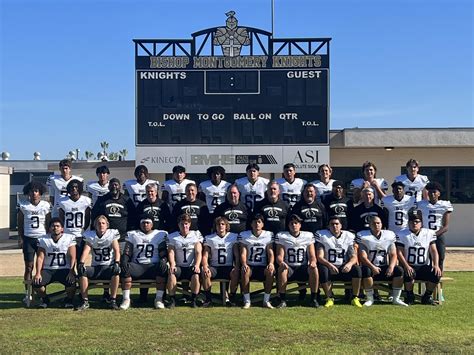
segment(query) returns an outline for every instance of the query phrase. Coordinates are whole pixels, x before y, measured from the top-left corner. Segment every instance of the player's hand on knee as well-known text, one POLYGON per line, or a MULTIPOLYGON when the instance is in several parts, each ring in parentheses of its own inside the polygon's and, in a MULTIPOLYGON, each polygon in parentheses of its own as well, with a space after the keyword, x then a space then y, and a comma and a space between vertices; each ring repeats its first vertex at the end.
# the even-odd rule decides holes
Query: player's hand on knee
POLYGON ((335 266, 331 264, 329 268, 330 273, 333 274, 338 274, 339 272, 338 268, 335 266))
POLYGON ((120 266, 118 262, 114 262, 112 265, 112 273, 115 275, 119 275, 121 271, 121 270, 120 266))
POLYGON ((67 276, 66 279, 70 284, 75 283, 76 279, 76 276, 73 270, 70 270, 70 271, 67 276))
POLYGON ((379 275, 381 271, 382 270, 378 267, 374 267, 372 270, 372 271, 374 275, 375 277, 375 275, 379 275))
POLYGON ((249 269, 248 265, 247 264, 243 264, 241 267, 241 271, 244 273, 247 273, 249 269))
POLYGON ((436 267, 433 267, 433 270, 436 276, 440 277, 442 276, 442 272, 440 268, 438 266, 434 266, 436 267))
POLYGON ((393 274, 393 269, 392 267, 388 267, 386 272, 386 276, 389 277, 393 274))
POLYGON ((37 274, 36 274, 33 280, 34 284, 39 285, 41 283, 42 279, 41 274, 39 273, 37 274))
POLYGON ((84 263, 80 262, 78 265, 78 272, 79 276, 85 276, 87 271, 84 263))
POLYGON ((406 271, 409 277, 412 278, 413 278, 414 274, 414 269, 411 267, 409 265, 406 271))
POLYGON ((273 274, 275 271, 275 267, 273 263, 269 263, 266 268, 273 274))

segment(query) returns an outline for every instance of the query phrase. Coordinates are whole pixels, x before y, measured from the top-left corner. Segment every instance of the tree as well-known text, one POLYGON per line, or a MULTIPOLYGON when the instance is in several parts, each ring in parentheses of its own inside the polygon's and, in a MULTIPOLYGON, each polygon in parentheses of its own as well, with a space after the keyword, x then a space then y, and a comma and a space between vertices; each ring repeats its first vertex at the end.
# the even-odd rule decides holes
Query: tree
POLYGON ((104 155, 107 155, 107 150, 109 146, 109 143, 105 141, 103 142, 101 142, 100 145, 103 151, 104 155))
POLYGON ((119 152, 120 155, 123 159, 124 160, 128 153, 127 149, 123 148, 125 149, 123 149, 120 151, 119 152))
POLYGON ((87 160, 88 160, 94 157, 94 153, 90 151, 85 151, 84 153, 87 160))

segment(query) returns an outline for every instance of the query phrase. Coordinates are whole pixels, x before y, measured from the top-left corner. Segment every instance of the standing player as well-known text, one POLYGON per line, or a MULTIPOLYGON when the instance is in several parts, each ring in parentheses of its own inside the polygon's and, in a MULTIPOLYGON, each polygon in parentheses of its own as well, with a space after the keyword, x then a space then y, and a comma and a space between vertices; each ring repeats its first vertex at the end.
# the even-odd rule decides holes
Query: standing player
POLYGON ((191 293, 191 307, 197 308, 196 299, 199 292, 200 286, 199 278, 201 265, 202 253, 202 245, 203 237, 199 231, 190 229, 192 221, 190 215, 184 214, 179 217, 178 225, 180 230, 169 235, 168 250, 169 271, 167 288, 170 299, 169 308, 174 308, 176 303, 176 291, 177 281, 185 280, 190 281, 191 293))
POLYGON ((436 182, 431 182, 426 185, 426 189, 428 192, 428 200, 423 200, 418 203, 418 209, 423 213, 423 227, 435 231, 436 237, 436 245, 439 256, 439 265, 442 271, 444 267, 445 251, 445 237, 444 235, 448 230, 451 213, 453 212, 453 207, 450 201, 440 200, 440 196, 442 188, 440 184, 436 182))
POLYGON ((253 212, 256 202, 260 201, 264 198, 267 187, 269 180, 265 178, 259 176, 259 168, 258 164, 254 163, 249 163, 246 169, 247 176, 238 179, 234 182, 237 185, 240 192, 240 196, 241 200, 246 206, 249 211, 253 212))
POLYGON ((81 311, 85 310, 89 308, 88 293, 88 279, 99 280, 111 280, 110 295, 110 308, 117 311, 119 308, 116 302, 116 298, 119 284, 120 264, 120 250, 118 242, 120 235, 118 231, 114 229, 109 229, 109 222, 105 216, 99 215, 94 222, 95 230, 86 231, 83 235, 85 244, 82 254, 79 259, 78 266, 78 272, 82 303, 76 310, 81 311), (92 261, 91 266, 86 267, 84 263, 92 250, 92 261))
POLYGON ((332 190, 333 182, 336 180, 331 179, 332 173, 332 168, 327 164, 321 164, 318 169, 318 174, 320 178, 319 180, 315 180, 311 183, 316 187, 317 191, 318 199, 322 201, 326 195, 330 194, 332 190))
POLYGON ((377 169, 374 163, 367 161, 362 165, 363 176, 364 177, 352 180, 350 187, 354 194, 354 195, 358 195, 364 188, 370 187, 374 190, 375 202, 378 204, 381 199, 386 196, 386 193, 388 189, 388 184, 385 179, 376 177, 377 169))
POLYGON ((130 197, 135 207, 143 200, 146 198, 146 186, 151 183, 159 184, 159 182, 154 180, 149 179, 149 175, 147 167, 144 165, 138 165, 135 169, 134 173, 135 179, 126 180, 123 185, 124 194, 130 197))
POLYGON ((98 178, 98 181, 89 181, 86 186, 86 190, 90 195, 92 199, 92 204, 94 205, 99 197, 104 195, 109 192, 108 187, 109 183, 108 179, 109 179, 110 172, 107 166, 103 165, 96 169, 96 174, 98 178))
POLYGON ((256 203, 254 213, 261 214, 264 218, 264 222, 267 229, 268 230, 275 234, 285 230, 287 216, 290 209, 288 203, 281 199, 279 187, 280 185, 275 181, 271 181, 268 185, 265 198, 256 203))
POLYGON ((230 226, 227 220, 223 217, 217 217, 214 222, 214 227, 215 233, 205 236, 203 244, 202 263, 202 273, 201 271, 202 286, 206 299, 202 307, 210 307, 212 304, 211 293, 212 279, 221 279, 230 280, 230 298, 228 295, 226 305, 234 305, 234 300, 238 285, 239 274, 240 266, 237 240, 238 235, 230 232, 230 226))
POLYGON ((271 309, 274 308, 270 302, 271 291, 273 286, 275 271, 273 245, 273 233, 269 231, 264 230, 264 219, 262 215, 257 214, 252 217, 251 230, 240 233, 239 237, 241 269, 241 285, 244 302, 243 308, 246 309, 251 306, 250 293, 250 281, 260 281, 264 282, 264 292, 263 307, 271 309))
POLYGON ((228 221, 230 225, 230 231, 233 233, 239 233, 245 231, 247 228, 247 224, 249 216, 248 210, 244 203, 240 199, 240 193, 236 184, 232 184, 227 191, 226 199, 223 203, 216 207, 213 214, 212 219, 213 220, 218 217, 225 217, 228 221))
POLYGON ((367 297, 364 306, 368 307, 373 305, 374 299, 373 281, 392 281, 393 291, 393 304, 403 306, 409 306, 400 299, 403 283, 403 269, 397 265, 397 251, 395 246, 396 236, 392 231, 386 230, 382 230, 382 221, 380 217, 376 216, 371 216, 369 220, 370 225, 370 229, 362 231, 357 234, 355 242, 358 247, 359 259, 362 265, 362 272, 363 284, 367 297))
POLYGON ((395 177, 395 182, 399 181, 404 184, 405 194, 411 196, 415 196, 416 201, 427 200, 427 192, 425 187, 429 182, 428 177, 424 175, 418 174, 419 170, 419 162, 414 159, 410 159, 406 164, 406 169, 407 173, 399 176, 395 177))
POLYGON ((326 194, 322 201, 328 216, 328 218, 334 217, 338 217, 342 225, 342 230, 348 230, 349 209, 351 205, 350 199, 345 196, 344 190, 344 186, 343 182, 339 180, 335 180, 332 185, 332 191, 330 194, 326 194))
POLYGON ((288 227, 290 232, 281 232, 277 234, 275 238, 276 248, 276 258, 278 266, 278 289, 281 301, 277 308, 286 308, 286 290, 288 281, 308 282, 311 290, 311 306, 315 307, 319 307, 316 297, 316 291, 319 284, 319 278, 314 243, 314 234, 310 232, 301 231, 301 226, 302 220, 298 215, 293 215, 289 218, 288 227))
POLYGON ((292 207, 294 206, 296 202, 300 200, 302 191, 307 181, 295 177, 296 171, 295 173, 296 166, 292 163, 288 163, 283 166, 283 177, 276 180, 280 187, 281 198, 286 202, 292 207))
POLYGON ((74 270, 76 263, 76 243, 74 235, 64 234, 63 222, 56 217, 51 219, 49 226, 49 233, 38 239, 38 254, 36 262, 36 273, 33 280, 33 286, 36 292, 41 299, 41 303, 37 306, 43 308, 47 308, 50 302, 46 292, 46 286, 54 282, 59 282, 65 286, 67 295, 64 304, 64 308, 73 308, 73 298, 75 294, 75 289, 76 275, 74 270))
POLYGON ((190 183, 196 183, 192 180, 186 179, 186 170, 183 166, 179 166, 179 165, 172 168, 173 179, 165 181, 162 187, 162 200, 166 202, 169 206, 171 211, 173 210, 175 204, 186 197, 185 190, 186 186, 190 183))
POLYGON ((399 261, 405 271, 404 281, 407 294, 406 303, 413 304, 415 300, 413 291, 414 279, 427 281, 427 287, 422 299, 422 304, 434 304, 432 296, 433 291, 440 280, 442 272, 438 265, 438 255, 435 243, 437 238, 433 230, 422 228, 423 218, 421 210, 413 209, 409 211, 409 229, 402 230, 397 236, 397 248, 399 261))
MULTIPOLYGON (((38 181, 31 181, 24 186, 23 190, 23 194, 28 196, 28 201, 19 203, 17 217, 18 223, 19 245, 23 251, 25 268, 24 273, 24 280, 28 281, 32 279, 32 275, 34 264, 34 259, 38 249, 38 238, 46 234, 46 230, 51 218, 51 206, 48 202, 41 199, 41 197, 46 191, 46 187, 38 181)), ((31 296, 27 293, 23 301, 28 305, 31 300, 31 296)), ((25 283, 25 289, 28 287, 25 283)))
POLYGON ((52 217, 59 217, 59 205, 58 205, 60 197, 65 196, 67 193, 66 187, 69 182, 74 179, 75 180, 83 181, 82 177, 75 176, 71 174, 71 160, 67 159, 64 159, 59 162, 60 175, 54 174, 48 177, 47 184, 49 189, 49 193, 50 201, 53 207, 52 213, 52 217))
POLYGON ((212 166, 207 169, 207 174, 210 180, 205 181, 200 183, 199 188, 199 198, 206 202, 209 212, 212 214, 217 206, 221 204, 225 201, 227 189, 231 184, 225 180, 225 169, 221 166, 212 166))
POLYGON ((416 201, 414 196, 410 196, 405 194, 404 184, 399 181, 395 181, 391 186, 393 195, 386 196, 382 199, 381 206, 387 210, 388 225, 388 229, 392 231, 396 234, 402 229, 407 228, 408 224, 408 212, 411 208, 415 206, 416 201))
POLYGON ((358 297, 360 289, 362 273, 358 263, 357 253, 354 249, 354 245, 355 235, 348 231, 343 230, 340 217, 333 216, 329 220, 329 228, 327 229, 318 231, 316 235, 316 252, 318 263, 318 270, 320 277, 320 282, 327 298, 325 307, 330 307, 334 305, 334 295, 331 288, 331 281, 337 281, 352 282, 352 296, 351 305, 358 307, 362 307, 358 297))

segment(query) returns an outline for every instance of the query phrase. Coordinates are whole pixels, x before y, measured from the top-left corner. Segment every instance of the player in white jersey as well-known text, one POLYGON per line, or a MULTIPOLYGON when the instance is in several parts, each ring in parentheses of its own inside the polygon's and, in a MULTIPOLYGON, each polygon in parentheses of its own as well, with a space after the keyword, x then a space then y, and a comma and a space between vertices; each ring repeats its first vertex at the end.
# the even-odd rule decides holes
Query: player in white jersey
POLYGON ((171 212, 176 203, 184 199, 185 199, 186 195, 185 191, 186 187, 189 183, 196 183, 192 180, 186 179, 186 169, 182 166, 175 166, 172 171, 173 175, 173 179, 165 181, 162 186, 162 200, 166 202, 169 206, 171 212))
POLYGON ((295 177, 296 171, 295 173, 296 166, 292 163, 286 163, 283 168, 283 175, 284 177, 276 179, 276 181, 280 187, 280 193, 282 200, 288 203, 292 208, 301 198, 301 194, 305 185, 306 185, 306 181, 302 179, 295 177))
POLYGON ((198 230, 190 230, 192 220, 190 216, 186 214, 182 214, 178 220, 179 231, 169 234, 168 249, 169 272, 168 279, 168 293, 171 298, 169 308, 174 308, 176 303, 175 297, 177 281, 184 280, 190 281, 191 293, 191 305, 193 308, 197 307, 196 298, 199 292, 200 286, 199 278, 202 258, 202 244, 203 238, 201 234, 198 230))
POLYGON ((440 184, 436 182, 431 182, 426 185, 426 189, 428 192, 428 200, 423 200, 418 203, 417 208, 423 213, 423 227, 435 231, 436 238, 436 245, 439 256, 439 265, 442 271, 444 269, 445 249, 445 233, 448 231, 451 214, 454 210, 450 201, 440 200, 440 196, 442 188, 440 184))
POLYGON ((370 187, 374 189, 375 201, 376 204, 379 204, 381 199, 386 196, 386 193, 388 189, 388 184, 385 179, 376 177, 377 168, 374 163, 367 161, 362 165, 363 178, 355 179, 351 181, 350 188, 355 196, 358 196, 363 189, 367 187, 370 187))
POLYGON ((405 194, 404 184, 398 180, 391 184, 393 195, 387 196, 384 197, 381 202, 381 207, 383 207, 387 210, 388 214, 388 229, 394 232, 394 233, 398 233, 401 229, 407 228, 408 224, 408 211, 415 206, 416 202, 415 197, 405 194))
POLYGON ((48 177, 47 184, 49 191, 49 198, 51 203, 53 207, 52 213, 52 217, 59 217, 59 201, 61 197, 67 195, 67 184, 72 180, 76 180, 83 181, 82 177, 76 176, 71 174, 71 161, 67 159, 64 159, 59 162, 60 175, 54 174, 48 177))
POLYGON ((95 219, 94 224, 95 230, 86 231, 83 233, 85 245, 82 254, 79 259, 78 266, 78 272, 80 288, 82 299, 82 304, 75 309, 81 311, 89 308, 88 293, 88 279, 99 280, 110 280, 111 287, 110 288, 110 308, 117 311, 119 308, 116 302, 117 291, 119 285, 120 263, 120 250, 118 242, 120 235, 116 229, 109 229, 109 223, 107 219, 104 215, 100 215, 95 219), (85 266, 86 259, 92 251, 92 259, 91 266, 85 266))
POLYGON ((164 309, 163 297, 165 288, 165 282, 168 270, 166 255, 168 232, 161 230, 153 230, 153 219, 147 215, 143 215, 140 220, 140 230, 128 231, 125 246, 121 260, 121 272, 123 300, 119 308, 126 311, 130 306, 130 291, 132 284, 132 279, 156 279, 156 295, 154 303, 155 308, 160 309, 164 309))
MULTIPOLYGON (((24 185, 23 194, 28 197, 28 201, 20 202, 17 208, 17 220, 19 240, 18 239, 19 246, 23 251, 25 269, 24 272, 24 280, 28 281, 32 279, 32 275, 34 264, 34 259, 38 249, 37 243, 39 238, 47 233, 47 227, 51 218, 51 206, 48 202, 41 199, 41 197, 46 191, 46 187, 41 183, 36 181, 32 181, 24 185)), ((23 300, 28 306, 32 298, 31 295, 27 294, 23 300)), ((28 294, 28 288, 25 282, 25 289, 28 294)))
POLYGON ((231 184, 225 180, 225 169, 220 166, 212 166, 207 169, 207 173, 209 180, 204 181, 199 184, 199 198, 206 202, 209 212, 212 214, 217 206, 221 204, 225 201, 226 197, 227 190, 231 184))
POLYGON ((244 231, 240 234, 238 239, 240 246, 241 278, 241 285, 244 302, 243 308, 246 309, 251 306, 250 291, 250 280, 264 282, 264 292, 263 307, 271 309, 274 308, 270 301, 271 291, 273 286, 275 271, 273 245, 273 240, 274 236, 272 232, 264 230, 264 219, 263 215, 257 214, 253 216, 251 223, 251 230, 244 231))
POLYGON ((315 187, 317 191, 317 198, 320 202, 326 196, 332 192, 332 187, 335 180, 331 179, 332 173, 332 168, 327 164, 321 164, 318 169, 318 173, 320 178, 319 180, 315 180, 311 182, 315 187))
POLYGON ((310 232, 301 231, 301 227, 302 219, 296 214, 290 216, 288 223, 289 232, 280 232, 275 236, 276 252, 276 258, 278 266, 278 290, 281 301, 277 308, 286 308, 286 290, 288 281, 308 282, 311 290, 311 307, 319 307, 316 297, 316 292, 319 285, 319 277, 317 267, 317 262, 314 244, 314 234, 310 232))
POLYGON ((83 189, 83 182, 78 180, 72 180, 68 183, 67 188, 68 196, 62 197, 59 202, 59 210, 60 218, 64 224, 64 232, 76 236, 76 241, 77 255, 81 256, 83 247, 82 234, 89 226, 91 217, 91 198, 82 195, 83 189))
POLYGON ((427 192, 425 187, 429 182, 428 177, 424 175, 418 174, 419 170, 419 162, 414 159, 410 159, 406 164, 406 169, 407 173, 399 176, 395 177, 394 181, 397 182, 398 181, 404 184, 405 195, 414 196, 416 201, 427 200, 427 192))
POLYGON ((265 178, 259 176, 259 168, 258 164, 254 163, 249 163, 246 169, 247 176, 235 180, 235 184, 239 187, 241 201, 245 204, 249 211, 253 212, 256 202, 263 200, 267 187, 269 180, 265 178))
POLYGON ((403 269, 397 265, 397 253, 395 245, 396 237, 392 231, 386 230, 382 230, 382 221, 380 217, 376 216, 371 216, 369 220, 370 229, 358 232, 356 238, 355 242, 357 246, 359 259, 362 265, 362 271, 363 285, 367 296, 367 300, 363 305, 368 307, 373 305, 374 299, 373 281, 392 281, 393 291, 393 298, 392 303, 396 305, 407 306, 400 298, 403 284, 403 269))
POLYGON ((206 299, 202 307, 210 307, 212 303, 211 293, 212 279, 221 279, 230 280, 230 298, 228 294, 226 305, 233 305, 236 292, 238 285, 240 263, 237 239, 238 235, 230 232, 230 225, 227 219, 223 217, 217 217, 214 222, 214 227, 215 233, 205 236, 203 243, 202 264, 202 269, 201 273, 202 285, 206 299))
POLYGON ((41 299, 39 306, 41 308, 47 308, 49 304, 49 299, 46 293, 46 286, 54 282, 59 282, 65 286, 67 295, 64 304, 65 308, 73 308, 73 299, 75 292, 76 275, 74 270, 76 263, 76 243, 74 235, 64 234, 63 222, 57 217, 51 219, 49 226, 49 233, 38 239, 38 254, 36 262, 36 273, 33 280, 33 286, 36 292, 41 299))
POLYGON ((109 179, 110 172, 107 166, 103 165, 96 169, 96 176, 98 177, 98 181, 89 181, 86 186, 85 190, 90 196, 92 200, 92 204, 95 204, 98 198, 99 197, 104 195, 108 193, 109 191, 108 187, 109 183, 108 179, 109 179))
POLYGON ((159 185, 159 181, 149 179, 149 175, 147 167, 144 165, 138 165, 135 169, 134 173, 135 179, 126 180, 123 184, 123 188, 125 195, 129 196, 136 207, 139 202, 143 201, 146 197, 146 186, 151 183, 159 185))
POLYGON ((354 249, 354 243, 355 235, 348 231, 342 230, 341 218, 333 215, 329 220, 328 229, 320 230, 315 234, 316 246, 316 254, 318 262, 318 271, 321 285, 325 293, 327 299, 325 305, 326 309, 334 305, 334 295, 331 288, 331 281, 343 281, 352 283, 352 297, 351 304, 357 307, 362 307, 358 297, 361 284, 361 269, 358 264, 357 252, 354 249))
POLYGON ((409 228, 403 230, 398 233, 396 242, 399 262, 403 267, 405 271, 404 281, 407 294, 406 303, 413 304, 415 300, 413 290, 414 280, 420 280, 427 281, 426 291, 422 297, 422 304, 434 304, 432 294, 441 277, 442 272, 438 264, 439 259, 436 247, 436 236, 434 231, 426 228, 422 228, 423 218, 421 210, 412 209, 409 213, 409 228))

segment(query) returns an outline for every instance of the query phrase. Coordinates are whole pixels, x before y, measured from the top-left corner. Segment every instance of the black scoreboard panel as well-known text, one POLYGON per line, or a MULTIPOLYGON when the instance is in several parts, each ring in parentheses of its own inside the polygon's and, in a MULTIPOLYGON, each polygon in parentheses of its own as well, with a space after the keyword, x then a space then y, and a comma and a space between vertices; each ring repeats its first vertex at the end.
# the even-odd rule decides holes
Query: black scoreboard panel
POLYGON ((269 69, 255 70, 203 70, 171 71, 137 70, 136 75, 137 145, 203 144, 207 145, 220 144, 280 144, 328 144, 328 69, 284 69, 269 69))

